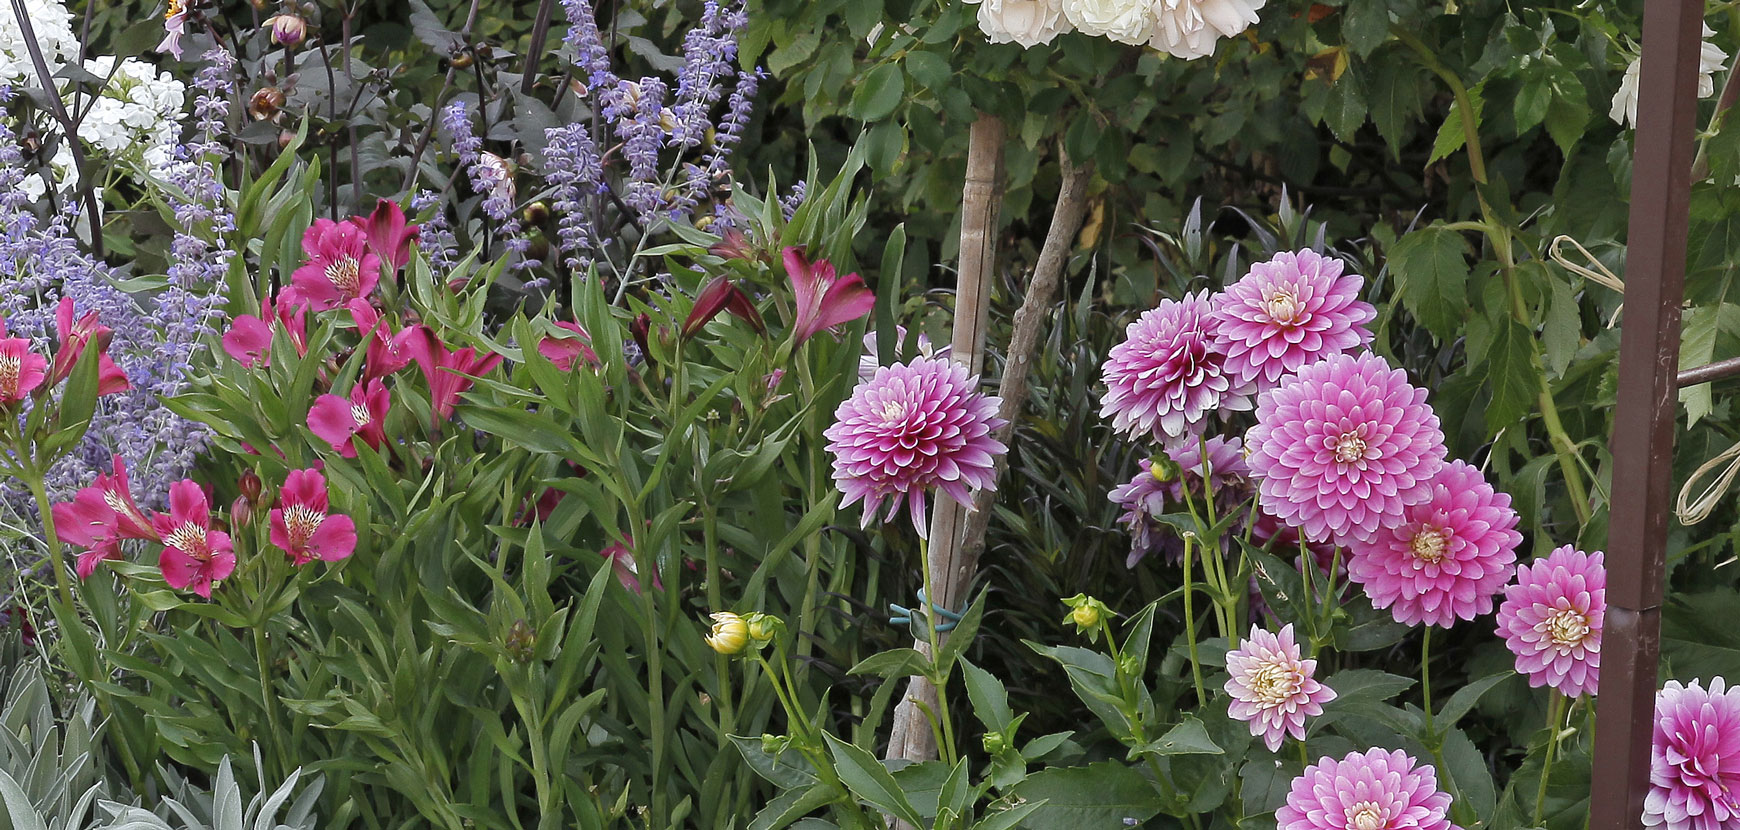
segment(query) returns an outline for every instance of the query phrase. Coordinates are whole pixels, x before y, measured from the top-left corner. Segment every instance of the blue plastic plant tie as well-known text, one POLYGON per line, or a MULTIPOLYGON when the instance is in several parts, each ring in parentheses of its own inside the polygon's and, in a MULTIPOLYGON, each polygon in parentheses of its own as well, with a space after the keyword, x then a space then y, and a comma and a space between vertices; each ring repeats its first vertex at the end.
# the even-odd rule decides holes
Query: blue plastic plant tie
MULTIPOLYGON (((940 633, 951 631, 963 618, 966 608, 959 612, 955 612, 929 602, 922 589, 917 592, 920 605, 927 604, 938 616, 942 617, 945 621, 935 626, 935 630, 940 633)), ((898 625, 908 625, 912 624, 913 609, 890 602, 889 607, 891 612, 890 623, 898 625)))

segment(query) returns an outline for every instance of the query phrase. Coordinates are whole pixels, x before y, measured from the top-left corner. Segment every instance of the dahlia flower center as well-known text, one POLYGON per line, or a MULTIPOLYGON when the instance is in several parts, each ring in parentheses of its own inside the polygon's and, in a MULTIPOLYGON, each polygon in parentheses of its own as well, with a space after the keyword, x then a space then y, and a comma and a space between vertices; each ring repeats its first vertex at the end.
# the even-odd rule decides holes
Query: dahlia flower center
POLYGON ((1413 556, 1422 563, 1437 564, 1442 561, 1447 551, 1449 540, 1449 531, 1436 528, 1424 528, 1414 535, 1410 543, 1410 550, 1413 556))
POLYGON ((182 551, 191 557, 202 562, 209 561, 212 553, 208 542, 207 529, 193 522, 185 522, 164 538, 164 545, 182 551))
POLYGON ((885 424, 892 426, 901 424, 907 417, 908 409, 904 402, 896 401, 888 401, 883 404, 880 414, 885 424))
POLYGON ((346 294, 354 294, 358 292, 360 285, 360 262, 353 256, 346 255, 328 263, 325 269, 324 274, 331 284, 340 291, 346 294))
POLYGON ((1352 463, 1364 458, 1368 446, 1364 438, 1355 432, 1347 432, 1335 439, 1332 446, 1336 461, 1342 463, 1352 463))
POLYGON ((1572 609, 1561 609, 1550 614, 1546 621, 1547 631, 1552 642, 1555 646, 1568 649, 1582 643, 1592 630, 1587 616, 1572 609))
POLYGON ((283 513, 287 534, 293 548, 299 548, 306 545, 324 521, 325 515, 305 505, 298 504, 288 507, 283 513))
POLYGON ((1353 830, 1379 830, 1385 826, 1385 820, 1381 806, 1374 802, 1367 801, 1357 803, 1349 808, 1347 814, 1347 826, 1353 830))
POLYGON ((372 419, 371 414, 365 406, 358 404, 353 404, 350 408, 350 413, 354 423, 358 429, 365 427, 371 423, 372 419))
POLYGON ((1280 289, 1266 296, 1263 302, 1264 309, 1272 322, 1277 324, 1290 325, 1296 324, 1303 309, 1302 305, 1290 290, 1280 289))
POLYGON ((22 370, 22 358, 12 355, 0 355, 0 396, 17 396, 22 370))
POLYGON ((1298 690, 1299 680, 1295 673, 1280 663, 1266 663, 1256 670, 1251 677, 1250 684, 1254 696, 1263 703, 1274 705, 1283 703, 1292 698, 1298 690))

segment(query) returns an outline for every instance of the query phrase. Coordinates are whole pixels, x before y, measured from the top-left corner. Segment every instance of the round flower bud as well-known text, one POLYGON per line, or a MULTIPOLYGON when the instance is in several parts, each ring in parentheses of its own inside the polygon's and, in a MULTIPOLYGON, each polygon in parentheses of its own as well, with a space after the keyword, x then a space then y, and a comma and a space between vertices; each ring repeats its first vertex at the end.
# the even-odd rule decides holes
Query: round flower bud
POLYGON ((511 658, 520 663, 526 663, 530 661, 535 653, 536 636, 526 619, 515 620, 506 637, 506 648, 511 658))
POLYGON ((249 469, 238 478, 238 487, 242 496, 251 502, 259 500, 263 487, 262 480, 254 470, 249 469))
POLYGON ((983 736, 982 743, 984 749, 987 754, 994 756, 1004 751, 1008 748, 1007 742, 1005 738, 1001 733, 995 732, 988 732, 983 736))
POLYGON ((549 207, 544 201, 536 201, 526 206, 523 212, 523 219, 527 225, 541 225, 549 218, 549 207))
POLYGON ((274 16, 267 22, 271 25, 273 42, 286 48, 296 48, 307 38, 307 24, 305 19, 298 15, 286 13, 274 16))
POLYGON ((1071 619, 1078 627, 1085 628, 1097 626, 1101 620, 1101 615, 1098 609, 1091 604, 1083 604, 1073 609, 1071 613, 1071 619))
POLYGON ((739 615, 729 612, 717 612, 710 615, 713 622, 710 632, 704 639, 708 646, 717 652, 728 656, 742 653, 747 647, 750 641, 750 631, 748 623, 739 615))

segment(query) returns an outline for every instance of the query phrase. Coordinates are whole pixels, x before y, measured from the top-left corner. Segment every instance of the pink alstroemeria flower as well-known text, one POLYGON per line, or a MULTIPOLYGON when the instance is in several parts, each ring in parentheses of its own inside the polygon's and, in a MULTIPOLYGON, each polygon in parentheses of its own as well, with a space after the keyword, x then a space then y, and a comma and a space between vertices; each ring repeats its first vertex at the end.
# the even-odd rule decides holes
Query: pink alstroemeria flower
POLYGON ((97 343, 99 365, 98 372, 98 395, 105 396, 128 390, 132 385, 123 370, 106 354, 113 331, 100 323, 98 312, 90 311, 74 320, 75 311, 73 299, 67 296, 61 300, 57 308, 56 319, 60 346, 54 357, 51 384, 59 382, 70 376, 86 347, 93 342, 97 343))
POLYGON ((474 348, 467 347, 451 352, 439 340, 431 338, 429 343, 417 344, 414 356, 430 388, 432 419, 436 424, 451 417, 460 395, 471 388, 475 379, 491 371, 503 361, 503 356, 493 354, 478 356, 474 348))
MULTIPOLYGON (((641 593, 638 568, 633 552, 627 545, 627 540, 625 539, 600 551, 600 555, 608 560, 618 581, 625 589, 637 594, 641 593)), ((662 582, 655 571, 653 580, 655 590, 663 590, 662 582)))
POLYGON ((758 334, 765 333, 765 322, 747 294, 732 281, 723 276, 714 278, 705 284, 697 296, 694 306, 682 326, 681 333, 684 338, 693 337, 722 311, 726 311, 748 323, 758 334))
POLYGON ((365 232, 370 251, 381 261, 386 263, 395 274, 409 262, 411 246, 420 239, 420 229, 418 225, 407 223, 405 214, 398 203, 381 198, 371 216, 353 219, 365 232))
POLYGON ((801 344, 818 332, 836 327, 867 315, 874 307, 875 297, 858 274, 854 273, 839 278, 833 265, 826 260, 808 261, 802 249, 788 246, 783 253, 784 266, 792 283, 796 318, 793 326, 796 343, 801 344))
POLYGON ((555 322, 556 327, 572 333, 574 337, 563 337, 548 335, 541 339, 537 347, 538 353, 551 362, 559 371, 568 372, 572 370, 575 359, 583 357, 589 365, 596 367, 600 365, 598 357, 590 345, 590 334, 576 323, 568 321, 555 322))
POLYGON ((222 346, 227 354, 247 368, 269 366, 274 332, 272 321, 276 320, 290 336, 299 356, 305 356, 308 350, 306 332, 307 306, 287 301, 281 293, 277 303, 270 297, 263 298, 260 316, 244 315, 236 317, 222 338, 222 346))
POLYGON ((202 488, 191 480, 181 480, 170 487, 170 514, 154 514, 153 523, 165 546, 158 561, 166 584, 178 590, 190 588, 201 597, 210 599, 214 583, 226 578, 235 570, 236 560, 228 534, 211 529, 211 515, 208 499, 202 488))
POLYGON ((0 317, 0 404, 23 400, 46 379, 48 362, 43 356, 33 353, 30 348, 30 341, 23 338, 8 338, 5 320, 0 317))
POLYGON ((318 437, 330 444, 342 457, 353 459, 356 455, 354 440, 359 437, 372 449, 379 450, 385 441, 383 421, 390 408, 390 397, 383 383, 378 378, 355 385, 348 400, 332 394, 322 395, 310 409, 307 419, 308 428, 318 437))
POLYGON ((347 307, 362 338, 362 345, 366 350, 363 377, 364 381, 385 377, 405 367, 420 350, 428 347, 418 345, 419 341, 426 343, 434 338, 432 333, 426 326, 414 325, 394 332, 389 322, 383 319, 368 300, 359 298, 350 302, 347 307))
POLYGON ((121 560, 116 512, 105 502, 102 491, 93 486, 81 489, 71 502, 53 504, 51 510, 57 534, 61 541, 85 549, 76 558, 76 571, 81 579, 89 579, 102 560, 121 560))
POLYGON ((293 301, 280 296, 280 302, 310 305, 315 311, 325 311, 344 306, 352 300, 372 294, 380 279, 380 260, 370 249, 368 234, 356 219, 339 222, 321 218, 305 231, 302 246, 309 260, 293 272, 291 287, 285 292, 293 295, 293 301))
POLYGON ((329 500, 325 479, 317 469, 291 470, 279 492, 279 507, 270 510, 270 542, 288 554, 294 564, 301 565, 316 559, 331 562, 348 558, 355 550, 357 535, 354 522, 349 516, 329 514, 329 500))

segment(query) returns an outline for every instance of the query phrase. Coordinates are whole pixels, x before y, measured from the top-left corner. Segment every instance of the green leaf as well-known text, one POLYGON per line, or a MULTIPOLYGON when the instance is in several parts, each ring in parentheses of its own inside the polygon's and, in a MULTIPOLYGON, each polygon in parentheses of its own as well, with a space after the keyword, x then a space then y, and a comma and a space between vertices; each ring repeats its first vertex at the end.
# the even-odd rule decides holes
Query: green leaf
POLYGON ((890 116, 906 97, 905 77, 900 65, 893 63, 886 63, 871 70, 853 92, 851 114, 860 120, 868 123, 880 121, 890 116))
POLYGON ((1224 753, 1223 749, 1212 740, 1202 722, 1194 716, 1186 715, 1182 722, 1173 727, 1165 734, 1144 746, 1136 749, 1135 753, 1160 756, 1202 754, 1218 755, 1224 753))
POLYGON ((1554 95, 1548 108, 1545 120, 1547 131, 1564 154, 1569 156, 1584 133, 1586 127, 1592 116, 1592 111, 1587 99, 1587 92, 1574 73, 1561 65, 1553 76, 1554 95))
MULTIPOLYGON (((938 90, 948 86, 954 73, 948 59, 942 53, 927 51, 912 51, 905 56, 905 69, 915 82, 927 89, 938 90)), ((854 0, 854 5, 859 4, 861 0, 854 0)))
POLYGON ((912 648, 900 648, 875 654, 861 661, 850 669, 848 673, 854 675, 866 674, 889 678, 898 678, 924 675, 929 666, 929 660, 925 655, 912 648))
POLYGON ((1452 730, 1445 737, 1442 750, 1444 758, 1445 772, 1454 785, 1453 793, 1461 806, 1472 809, 1479 821, 1466 826, 1484 826, 1496 807, 1495 786, 1485 757, 1475 746, 1466 734, 1459 730, 1452 730))
POLYGON ((1333 85, 1329 92, 1324 113, 1324 121, 1342 142, 1353 143, 1358 131, 1365 123, 1367 116, 1367 107, 1362 74, 1351 66, 1333 85))
POLYGON ((1512 426, 1531 411, 1538 387, 1539 371, 1535 364, 1532 333, 1507 315, 1494 324, 1494 336, 1486 352, 1489 382, 1492 388, 1492 397, 1485 412, 1485 420, 1489 433, 1494 434, 1508 426, 1512 426))
MULTIPOLYGON (((1394 65, 1385 65, 1382 71, 1371 73, 1367 98, 1370 118, 1390 149, 1393 158, 1398 159, 1408 125, 1418 118, 1422 110, 1422 70, 1410 64, 1391 61, 1394 65)), ((1401 57, 1393 52, 1385 52, 1386 56, 1401 57)))
POLYGON ((749 830, 781 830, 811 812, 834 801, 838 796, 834 788, 818 784, 808 788, 788 790, 776 798, 758 813, 749 826, 749 830))
POLYGON ((1345 669, 1327 678, 1323 682, 1337 694, 1336 699, 1325 705, 1327 711, 1338 705, 1347 706, 1356 702, 1383 702, 1395 697, 1415 685, 1414 679, 1369 669, 1345 669))
POLYGON ((812 30, 803 32, 789 43, 774 50, 767 59, 768 70, 777 76, 783 77, 787 71, 809 59, 821 44, 821 36, 819 31, 812 30))
POLYGON ((1546 117, 1553 95, 1553 89, 1546 65, 1540 62, 1531 63, 1526 75, 1513 103, 1513 113, 1516 124, 1516 132, 1519 136, 1541 123, 1546 117))
POLYGON ((1441 729, 1452 727, 1478 703, 1480 697, 1502 682, 1516 676, 1516 672, 1508 669, 1470 682, 1458 689, 1435 715, 1435 724, 1441 729))
POLYGON ((835 770, 844 784, 861 800, 914 826, 923 826, 923 821, 886 768, 866 750, 838 739, 831 734, 823 732, 835 764, 835 770))
POLYGON ((1032 775, 1011 789, 1015 798, 1029 802, 1044 801, 1044 806, 1036 810, 1023 821, 1023 826, 1034 829, 1119 827, 1126 826, 1126 819, 1143 822, 1159 813, 1163 805, 1162 797, 1148 779, 1123 764, 1109 761, 1082 767, 1045 769, 1032 775))
POLYGON ((1563 376, 1576 352, 1582 345, 1582 325, 1579 301, 1569 283, 1558 274, 1549 269, 1550 294, 1545 311, 1542 333, 1542 342, 1546 366, 1555 378, 1563 376))
POLYGON ((4 771, 0 769, 0 805, 4 806, 10 830, 48 830, 41 815, 37 812, 28 795, 17 781, 4 771))
POLYGON ((1405 235, 1397 242, 1389 254, 1389 266, 1393 277, 1399 282, 1403 303, 1418 320, 1441 339, 1448 341, 1456 336, 1468 303, 1467 293, 1470 271, 1466 257, 1470 252, 1466 240, 1457 232, 1435 225, 1405 235))
POLYGON ((799 789, 815 785, 818 781, 813 768, 799 751, 789 749, 776 755, 766 752, 762 738, 734 735, 730 738, 751 768, 764 778, 782 789, 799 789))
POLYGON ((1350 0, 1345 9, 1342 30, 1344 41, 1353 52, 1361 57, 1367 57, 1388 38, 1390 17, 1387 0, 1350 0))
POLYGON ((1428 160, 1428 165, 1446 157, 1465 146, 1467 135, 1464 126, 1464 119, 1471 117, 1476 131, 1481 123, 1483 100, 1480 96, 1478 86, 1468 91, 1472 115, 1464 113, 1460 101, 1453 104, 1436 137, 1432 153, 1428 160))
POLYGON ((975 714, 988 731, 1001 733, 1007 728, 1014 717, 1008 702, 1007 692, 1002 682, 989 672, 976 666, 963 658, 961 664, 968 695, 975 714))
MULTIPOLYGON (((1688 369, 1702 366, 1712 361, 1719 329, 1720 309, 1712 307, 1700 307, 1685 312, 1680 348, 1679 365, 1688 369)), ((1685 411, 1688 429, 1710 413, 1713 407, 1712 383, 1702 383, 1678 389, 1678 398, 1685 411)))

